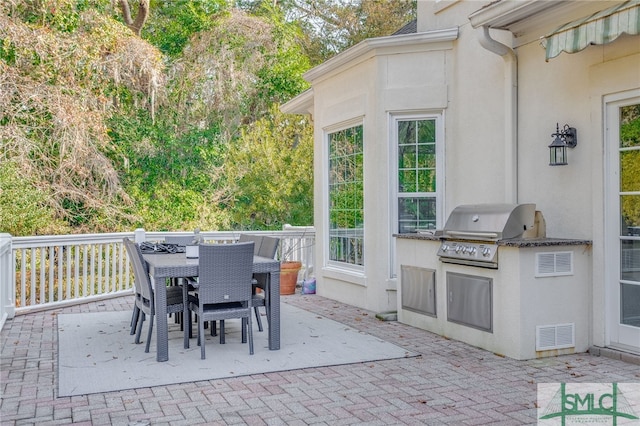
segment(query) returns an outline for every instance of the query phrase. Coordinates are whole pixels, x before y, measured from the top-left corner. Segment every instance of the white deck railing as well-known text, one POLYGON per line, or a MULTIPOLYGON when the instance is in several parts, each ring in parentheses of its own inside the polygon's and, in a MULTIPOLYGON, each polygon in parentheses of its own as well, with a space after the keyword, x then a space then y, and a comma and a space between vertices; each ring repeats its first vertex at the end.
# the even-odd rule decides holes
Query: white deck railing
MULTIPOLYGON (((121 295, 132 291, 133 283, 132 271, 126 251, 122 242, 123 238, 151 241, 163 241, 167 235, 189 235, 189 232, 147 232, 137 229, 135 232, 22 237, 12 237, 8 234, 0 234, 0 329, 7 319, 19 314, 121 295)), ((313 273, 314 259, 315 232, 313 227, 297 227, 285 226, 282 231, 242 231, 246 233, 276 236, 281 240, 277 257, 300 261, 304 264, 300 277, 307 277, 313 273)), ((200 232, 205 242, 229 243, 237 240, 241 232, 224 231, 220 232, 200 232)))

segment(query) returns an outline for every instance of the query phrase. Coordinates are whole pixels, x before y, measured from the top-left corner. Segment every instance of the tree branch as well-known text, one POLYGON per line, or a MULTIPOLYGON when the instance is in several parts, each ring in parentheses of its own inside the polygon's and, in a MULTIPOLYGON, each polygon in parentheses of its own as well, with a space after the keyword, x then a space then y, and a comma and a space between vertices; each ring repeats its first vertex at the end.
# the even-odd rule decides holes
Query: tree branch
POLYGON ((132 18, 129 4, 127 0, 118 0, 118 4, 122 12, 124 21, 127 26, 137 35, 139 36, 144 25, 148 17, 149 13, 149 0, 140 0, 138 8, 138 12, 136 16, 135 21, 132 18))

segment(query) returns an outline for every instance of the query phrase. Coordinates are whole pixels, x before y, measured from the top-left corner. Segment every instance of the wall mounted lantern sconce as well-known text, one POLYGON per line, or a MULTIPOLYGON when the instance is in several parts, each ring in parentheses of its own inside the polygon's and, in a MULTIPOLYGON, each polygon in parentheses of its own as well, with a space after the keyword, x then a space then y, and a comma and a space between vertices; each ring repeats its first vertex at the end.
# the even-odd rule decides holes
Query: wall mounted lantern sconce
POLYGON ((549 165, 553 166, 562 165, 567 165, 567 147, 574 148, 577 144, 577 131, 576 129, 565 124, 561 132, 557 123, 556 133, 554 133, 550 136, 555 137, 552 143, 548 146, 550 150, 550 161, 549 165))

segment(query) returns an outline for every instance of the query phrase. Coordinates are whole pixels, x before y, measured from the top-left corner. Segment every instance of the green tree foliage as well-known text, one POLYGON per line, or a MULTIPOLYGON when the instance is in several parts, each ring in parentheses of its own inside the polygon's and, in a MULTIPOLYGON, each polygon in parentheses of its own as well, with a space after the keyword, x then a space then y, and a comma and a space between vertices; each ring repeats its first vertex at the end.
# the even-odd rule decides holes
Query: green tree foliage
POLYGON ((110 4, 110 0, 26 0, 10 1, 4 3, 4 7, 0 5, 0 13, 16 18, 20 18, 24 23, 39 27, 48 27, 56 31, 65 32, 72 32, 77 30, 82 21, 81 14, 89 10, 103 13, 107 11, 110 4))
MULTIPOLYGON (((169 70, 170 81, 159 104, 157 117, 153 122, 143 110, 126 111, 124 107, 110 121, 110 135, 116 148, 109 156, 123 172, 123 184, 137 207, 136 213, 140 221, 137 225, 152 229, 228 229, 235 214, 230 197, 234 196, 225 186, 226 180, 222 174, 227 147, 243 136, 242 129, 257 120, 271 117, 270 102, 287 100, 307 86, 301 75, 308 67, 306 59, 292 41, 291 30, 285 22, 249 16, 237 9, 222 17, 208 31, 199 31, 185 47, 179 61, 175 61, 169 70)), ((276 151, 274 155, 288 155, 276 151)), ((257 223, 258 228, 266 225, 257 223)))
POLYGON ((171 58, 178 59, 184 48, 194 34, 211 29, 219 16, 229 10, 228 2, 223 0, 150 0, 150 17, 142 32, 143 37, 171 58))
POLYGON ((223 142, 228 142, 238 137, 240 128, 268 114, 270 103, 286 101, 309 86, 302 78, 302 73, 308 69, 308 62, 293 39, 292 30, 283 22, 250 16, 240 10, 235 10, 219 20, 211 30, 201 32, 194 36, 182 55, 181 61, 175 63, 171 71, 171 84, 169 88, 169 101, 177 116, 178 125, 183 129, 206 126, 210 123, 217 123, 223 142))
POLYGON ((243 131, 242 137, 232 144, 226 156, 224 174, 234 229, 279 229, 286 223, 297 225, 313 223, 313 187, 313 133, 307 117, 283 115, 274 104, 270 111, 269 117, 258 120, 243 131))
POLYGON ((273 105, 287 101, 309 87, 301 76, 316 62, 356 42, 354 24, 342 18, 353 15, 364 24, 379 22, 377 36, 391 33, 381 25, 402 15, 395 2, 375 1, 377 8, 359 1, 300 0, 264 1, 238 0, 13 0, 0 3, 0 155, 2 203, 0 209, 4 227, 16 235, 40 234, 56 228, 82 232, 117 231, 139 226, 154 230, 211 229, 235 227, 272 228, 286 222, 303 225, 312 223, 312 177, 311 124, 303 117, 283 117, 273 105), (262 147, 262 169, 240 164, 242 150, 262 147), (5 222, 11 204, 8 197, 25 198, 14 201, 23 218, 5 222), (131 21, 137 22, 142 9, 145 13, 141 32, 131 21), (329 8, 307 13, 305 6, 329 8), (282 169, 276 178, 269 163, 282 169), (123 10, 129 10, 133 16, 123 18, 123 10), (332 22, 319 28, 317 22, 332 22), (266 148, 277 143, 278 149, 266 148), (237 186, 245 181, 247 188, 237 186))
POLYGON ((252 10, 258 10, 267 3, 272 3, 278 5, 285 15, 287 22, 296 22, 302 29, 304 36, 300 41, 311 63, 315 65, 323 62, 340 52, 368 38, 391 35, 407 23, 416 18, 417 0, 264 0, 242 0, 238 3, 252 10))
POLYGON ((204 227, 208 229, 226 229, 225 212, 218 212, 220 193, 216 186, 223 156, 224 146, 217 143, 217 129, 213 127, 200 130, 192 128, 190 132, 177 132, 170 113, 168 119, 162 111, 154 123, 144 111, 137 110, 137 116, 123 114, 115 115, 110 121, 110 135, 117 149, 109 154, 117 168, 122 170, 122 183, 136 207, 136 226, 159 230, 177 230, 204 227))
MULTIPOLYGON (((47 2, 47 12, 42 20, 32 23, 21 22, 20 7, 9 11, 10 15, 0 15, 0 162, 15 162, 19 169, 28 176, 28 181, 42 192, 49 194, 46 207, 52 216, 65 221, 78 231, 120 229, 131 219, 126 209, 131 199, 121 187, 118 173, 104 153, 111 144, 105 123, 111 112, 122 102, 135 102, 148 107, 162 81, 162 62, 157 50, 133 35, 119 23, 93 10, 72 9, 69 13, 70 1, 60 0, 47 2), (77 22, 60 30, 50 24, 66 20, 57 18, 58 14, 77 16, 77 22)), ((25 16, 32 17, 31 9, 24 9, 25 16)))

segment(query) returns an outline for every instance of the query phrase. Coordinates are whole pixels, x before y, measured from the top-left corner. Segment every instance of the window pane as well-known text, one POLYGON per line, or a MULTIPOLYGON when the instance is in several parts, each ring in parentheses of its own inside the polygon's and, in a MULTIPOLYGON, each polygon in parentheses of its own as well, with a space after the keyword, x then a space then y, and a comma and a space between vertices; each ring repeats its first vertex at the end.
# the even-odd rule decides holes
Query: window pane
POLYGON ((624 106, 620 110, 620 147, 625 148, 640 147, 640 104, 624 106))
POLYGON ((626 195, 620 197, 621 209, 621 236, 640 236, 640 195, 626 195))
POLYGON ((422 120, 418 122, 418 138, 417 143, 425 143, 429 142, 431 143, 435 143, 436 137, 436 131, 435 120, 422 120))
POLYGON ((416 171, 412 170, 403 170, 405 171, 400 171, 399 176, 399 192, 417 192, 416 181, 416 171))
POLYGON ((399 151, 398 158, 399 162, 398 167, 401 169, 412 168, 416 167, 416 145, 399 145, 399 151))
POLYGON ((433 197, 429 198, 423 198, 419 200, 419 205, 418 228, 423 229, 436 229, 436 199, 433 197))
POLYGON ((435 192, 435 170, 419 170, 418 173, 418 181, 417 192, 435 192))
POLYGON ((416 121, 399 121, 398 124, 398 144, 415 144, 416 140, 416 121))
POLYGON ((363 228, 364 224, 363 161, 363 139, 362 126, 356 126, 349 129, 342 130, 329 135, 329 228, 329 256, 331 260, 344 262, 359 265, 363 265, 363 228))
POLYGON ((621 284, 620 292, 621 308, 621 323, 632 326, 640 327, 640 285, 626 284, 621 284))
POLYGON ((621 240, 621 279, 627 281, 634 281, 640 283, 640 240, 621 240))
POLYGON ((435 168, 436 161, 435 152, 435 144, 422 144, 417 146, 418 150, 417 159, 417 167, 424 168, 435 168))
POLYGON ((400 198, 398 201, 399 223, 399 233, 409 233, 416 232, 417 229, 435 229, 436 225, 436 205, 435 198, 429 198, 411 197, 409 198, 400 198))
POLYGON ((623 192, 631 192, 640 191, 640 150, 634 149, 636 150, 624 151, 620 151, 620 190, 623 192))

